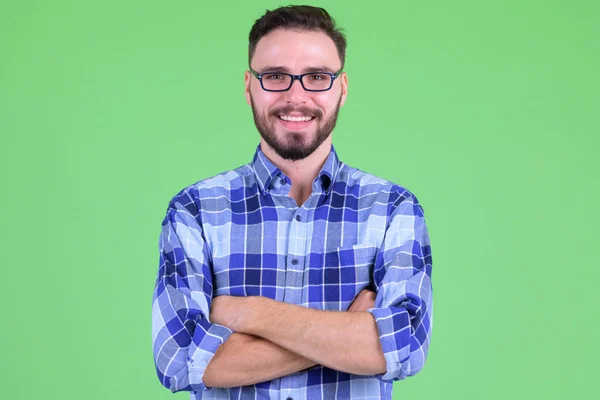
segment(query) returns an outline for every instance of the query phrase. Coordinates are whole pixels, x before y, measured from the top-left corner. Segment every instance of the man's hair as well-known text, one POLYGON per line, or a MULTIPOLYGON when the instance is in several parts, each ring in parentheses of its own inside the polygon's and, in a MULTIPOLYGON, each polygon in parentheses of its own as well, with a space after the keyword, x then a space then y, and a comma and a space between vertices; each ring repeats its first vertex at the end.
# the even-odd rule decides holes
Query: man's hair
POLYGON ((335 21, 324 8, 305 5, 291 5, 271 10, 267 10, 263 16, 256 20, 250 31, 249 38, 249 57, 248 61, 250 65, 258 43, 261 38, 274 30, 278 28, 314 31, 321 31, 328 35, 335 44, 337 49, 339 58, 343 68, 345 61, 345 55, 347 43, 345 37, 340 28, 337 27, 335 21))

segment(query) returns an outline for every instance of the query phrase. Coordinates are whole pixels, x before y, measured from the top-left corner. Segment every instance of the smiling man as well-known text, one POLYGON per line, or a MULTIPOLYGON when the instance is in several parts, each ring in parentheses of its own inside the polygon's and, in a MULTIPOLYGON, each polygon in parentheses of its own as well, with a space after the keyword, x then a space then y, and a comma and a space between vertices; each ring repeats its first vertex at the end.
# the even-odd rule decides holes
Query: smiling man
POLYGON ((429 346, 432 320, 431 253, 423 211, 415 196, 403 187, 342 163, 332 144, 331 134, 348 93, 348 80, 344 68, 346 41, 325 9, 307 6, 291 6, 269 11, 252 26, 249 39, 249 67, 245 74, 245 95, 261 138, 251 163, 183 188, 169 203, 160 238, 160 263, 153 299, 153 339, 156 370, 161 383, 172 391, 191 391, 191 399, 391 399, 393 381, 413 375, 423 368, 429 346))

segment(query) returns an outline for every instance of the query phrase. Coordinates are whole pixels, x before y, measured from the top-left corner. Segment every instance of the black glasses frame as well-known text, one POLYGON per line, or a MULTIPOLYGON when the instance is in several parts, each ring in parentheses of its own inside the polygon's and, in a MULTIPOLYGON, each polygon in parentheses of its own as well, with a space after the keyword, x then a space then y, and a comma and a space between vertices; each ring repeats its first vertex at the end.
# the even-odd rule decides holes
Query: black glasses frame
POLYGON ((292 86, 295 80, 299 80, 301 85, 304 90, 311 92, 322 92, 327 91, 331 89, 336 78, 340 75, 343 70, 343 67, 335 73, 325 72, 312 72, 296 75, 286 73, 278 72, 267 72, 259 73, 251 68, 249 66, 249 70, 259 81, 263 90, 270 92, 284 92, 289 90, 292 86), (331 76, 331 80, 330 85, 327 89, 307 89, 304 85, 302 78, 307 75, 311 75, 314 74, 325 74, 331 76), (275 90, 265 88, 262 79, 264 75, 268 75, 271 74, 276 74, 288 76, 291 78, 289 87, 285 89, 275 90))

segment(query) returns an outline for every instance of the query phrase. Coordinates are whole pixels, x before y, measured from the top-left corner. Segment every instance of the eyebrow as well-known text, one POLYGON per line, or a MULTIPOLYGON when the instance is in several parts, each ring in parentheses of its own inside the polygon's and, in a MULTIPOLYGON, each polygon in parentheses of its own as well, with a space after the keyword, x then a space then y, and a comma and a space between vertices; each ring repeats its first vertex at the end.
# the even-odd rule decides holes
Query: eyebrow
MULTIPOLYGON (((275 72, 290 73, 289 68, 282 66, 266 66, 260 69, 259 73, 271 72, 275 72)), ((337 72, 328 67, 322 66, 318 66, 314 67, 307 67, 303 69, 301 73, 322 72, 326 72, 333 73, 337 72)))

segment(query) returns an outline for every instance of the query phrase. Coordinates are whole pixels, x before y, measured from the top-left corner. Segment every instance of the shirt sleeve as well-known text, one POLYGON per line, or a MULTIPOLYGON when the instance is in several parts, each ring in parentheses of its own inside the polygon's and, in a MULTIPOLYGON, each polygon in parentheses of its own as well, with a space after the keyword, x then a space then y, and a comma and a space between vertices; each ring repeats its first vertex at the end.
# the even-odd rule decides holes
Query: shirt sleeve
POLYGON ((193 214, 198 215, 194 201, 176 200, 177 196, 170 203, 162 225, 159 241, 160 263, 153 296, 152 323, 153 351, 156 370, 161 383, 173 392, 209 390, 202 381, 204 372, 217 349, 233 333, 229 328, 209 322, 210 305, 212 300, 213 286, 210 262, 210 252, 204 238, 201 226, 193 214))
POLYGON ((377 293, 374 308, 367 310, 374 316, 379 334, 379 338, 387 365, 385 373, 378 378, 385 380, 399 380, 415 374, 421 370, 425 362, 429 347, 433 313, 431 277, 432 261, 430 244, 422 208, 413 196, 402 196, 396 202, 385 235, 382 247, 376 258, 373 275, 377 293))

